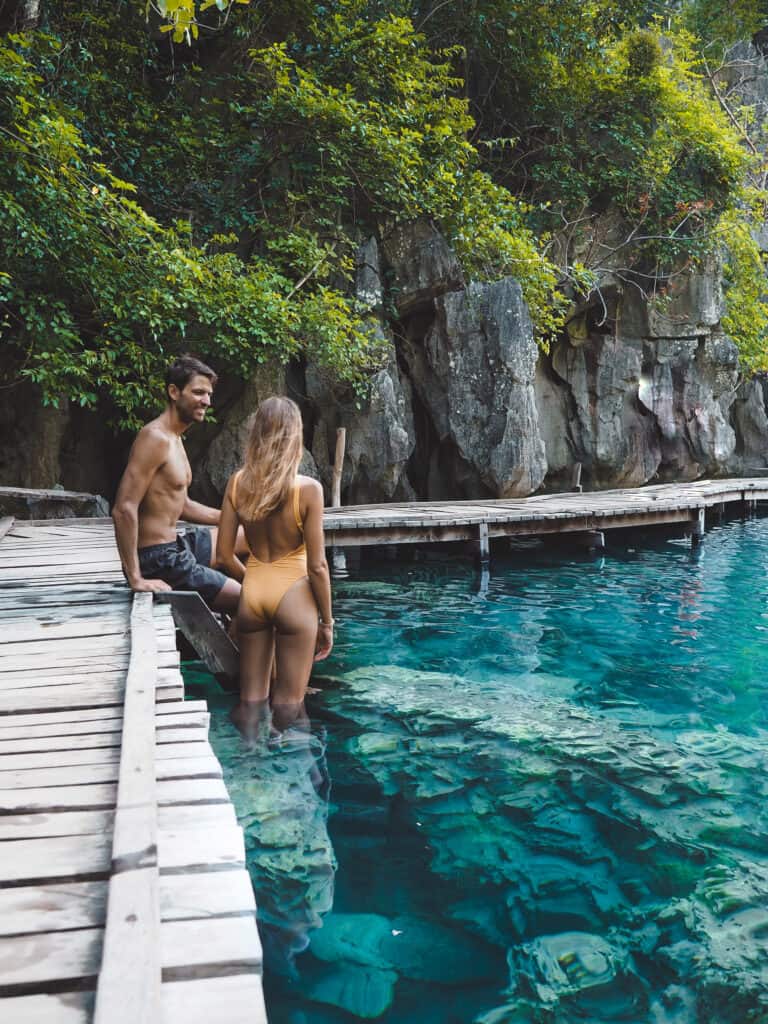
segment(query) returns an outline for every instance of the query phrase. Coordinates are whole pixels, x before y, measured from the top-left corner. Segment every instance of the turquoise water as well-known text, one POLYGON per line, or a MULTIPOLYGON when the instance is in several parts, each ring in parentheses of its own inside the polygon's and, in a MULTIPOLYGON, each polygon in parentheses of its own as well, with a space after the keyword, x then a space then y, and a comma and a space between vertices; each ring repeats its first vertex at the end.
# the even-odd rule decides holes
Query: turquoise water
POLYGON ((402 1024, 556 1024, 621 1021, 639 1024, 743 1024, 768 1021, 768 816, 766 809, 768 621, 768 520, 756 519, 713 528, 696 555, 685 544, 636 539, 600 560, 527 551, 495 553, 488 585, 450 552, 422 562, 375 562, 334 586, 338 647, 314 675, 321 692, 308 700, 309 721, 247 746, 227 719, 233 698, 214 696, 212 734, 246 836, 249 864, 260 910, 271 1024, 345 1024, 360 1019, 402 1024))

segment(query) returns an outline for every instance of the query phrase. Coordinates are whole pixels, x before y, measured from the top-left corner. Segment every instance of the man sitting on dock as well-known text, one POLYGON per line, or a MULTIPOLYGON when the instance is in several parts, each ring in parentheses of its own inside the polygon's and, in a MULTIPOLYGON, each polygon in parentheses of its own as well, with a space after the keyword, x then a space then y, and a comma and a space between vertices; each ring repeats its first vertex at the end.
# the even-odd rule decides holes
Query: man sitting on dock
POLYGON ((169 368, 166 375, 167 406, 163 413, 142 428, 134 441, 117 493, 112 513, 118 549, 127 581, 134 591, 153 591, 182 590, 197 591, 210 606, 217 610, 233 612, 237 609, 241 584, 211 566, 215 552, 220 511, 189 499, 191 469, 183 444, 183 436, 192 423, 203 423, 217 379, 213 370, 191 355, 181 355, 169 368), (202 526, 177 530, 179 519, 202 526))

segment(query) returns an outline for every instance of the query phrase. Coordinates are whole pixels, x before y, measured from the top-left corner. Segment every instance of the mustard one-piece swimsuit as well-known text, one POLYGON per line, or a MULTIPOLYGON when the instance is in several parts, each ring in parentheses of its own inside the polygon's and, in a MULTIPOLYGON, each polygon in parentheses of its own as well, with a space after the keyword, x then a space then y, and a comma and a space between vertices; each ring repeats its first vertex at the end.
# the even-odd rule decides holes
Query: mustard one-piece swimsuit
MULTIPOLYGON (((302 536, 302 543, 292 551, 270 562, 261 561, 250 551, 242 587, 242 598, 255 617, 266 624, 273 621, 282 600, 288 590, 299 580, 308 577, 307 558, 303 535, 303 524, 300 514, 299 501, 300 485, 297 480, 294 485, 292 499, 295 522, 302 536)), ((232 503, 236 509, 236 490, 240 472, 233 481, 232 503)))

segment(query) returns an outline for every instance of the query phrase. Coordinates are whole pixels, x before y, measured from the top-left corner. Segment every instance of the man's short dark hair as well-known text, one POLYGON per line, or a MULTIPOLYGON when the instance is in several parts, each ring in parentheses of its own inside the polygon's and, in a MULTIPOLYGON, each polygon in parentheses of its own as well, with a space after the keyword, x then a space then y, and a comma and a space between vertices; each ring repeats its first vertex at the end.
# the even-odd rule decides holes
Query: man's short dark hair
POLYGON ((214 388, 217 382, 217 375, 211 368, 195 357, 190 354, 186 353, 178 357, 167 369, 165 378, 166 394, 170 385, 174 385, 181 391, 195 375, 201 375, 207 377, 214 388))

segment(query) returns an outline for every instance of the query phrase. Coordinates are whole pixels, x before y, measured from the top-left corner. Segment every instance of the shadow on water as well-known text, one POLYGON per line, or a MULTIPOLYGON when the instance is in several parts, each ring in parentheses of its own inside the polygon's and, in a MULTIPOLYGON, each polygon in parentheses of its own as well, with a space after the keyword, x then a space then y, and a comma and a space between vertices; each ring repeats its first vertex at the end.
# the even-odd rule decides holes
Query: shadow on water
POLYGON ((212 705, 212 740, 245 833, 265 952, 270 1024, 341 1024, 370 1019, 395 1024, 599 1024, 765 1024, 768 1020, 768 819, 765 808, 768 737, 765 709, 768 659, 768 521, 757 520, 713 529, 697 555, 681 544, 610 547, 603 560, 536 552, 495 553, 490 577, 480 593, 471 564, 374 562, 336 585, 337 646, 306 709, 279 709, 276 722, 261 708, 236 728, 228 717, 234 702, 196 673, 186 672, 192 696, 204 690, 212 705))

